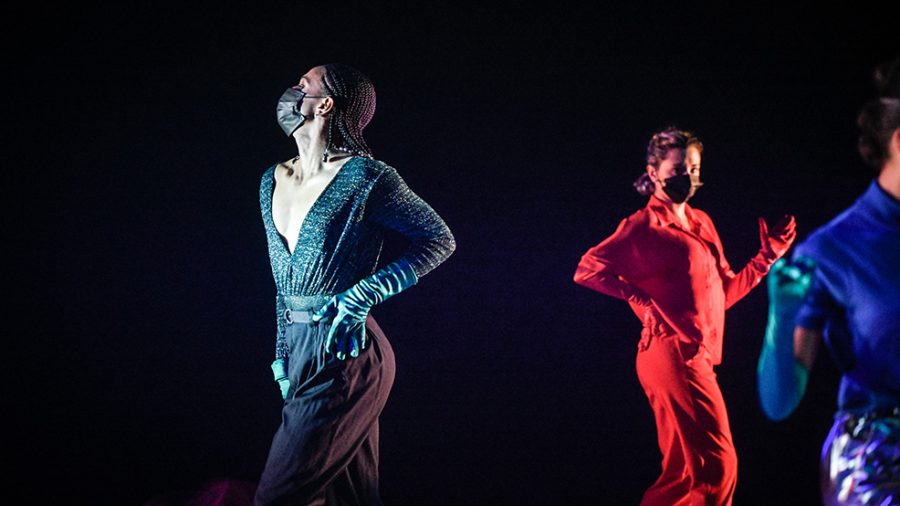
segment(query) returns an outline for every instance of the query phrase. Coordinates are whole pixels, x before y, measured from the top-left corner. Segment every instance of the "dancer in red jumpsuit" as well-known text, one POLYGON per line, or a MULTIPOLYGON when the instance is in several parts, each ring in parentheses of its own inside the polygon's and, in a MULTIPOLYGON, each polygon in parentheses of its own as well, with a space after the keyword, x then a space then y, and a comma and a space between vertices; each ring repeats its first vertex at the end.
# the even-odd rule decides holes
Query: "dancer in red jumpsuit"
POLYGON ((699 177, 702 145, 692 134, 672 128, 655 134, 648 145, 646 173, 634 183, 638 192, 650 196, 647 206, 623 220, 613 234, 584 254, 574 275, 575 282, 604 294, 627 300, 644 325, 636 359, 637 374, 655 415, 659 447, 663 457, 661 475, 643 496, 641 505, 731 504, 736 483, 737 461, 726 410, 713 367, 721 362, 724 311, 758 284, 774 262, 786 252, 795 238, 794 217, 787 217, 769 231, 764 220, 759 219, 761 250, 736 274, 725 258, 720 238, 709 216, 685 203, 701 185, 699 177))

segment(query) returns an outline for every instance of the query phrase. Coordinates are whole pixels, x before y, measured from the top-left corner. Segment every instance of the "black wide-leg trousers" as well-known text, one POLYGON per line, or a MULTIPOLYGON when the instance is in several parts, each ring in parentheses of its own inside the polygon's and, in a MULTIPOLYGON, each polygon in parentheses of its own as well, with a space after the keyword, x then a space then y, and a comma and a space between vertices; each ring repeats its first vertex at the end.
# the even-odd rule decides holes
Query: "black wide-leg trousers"
POLYGON ((282 422, 275 435, 256 494, 256 505, 381 505, 378 488, 378 418, 385 404, 395 376, 395 364, 393 352, 386 338, 371 315, 366 324, 368 347, 357 357, 341 361, 324 351, 324 342, 331 324, 315 324, 295 321, 285 326, 285 337, 290 350, 288 371, 291 387, 283 407, 282 422))

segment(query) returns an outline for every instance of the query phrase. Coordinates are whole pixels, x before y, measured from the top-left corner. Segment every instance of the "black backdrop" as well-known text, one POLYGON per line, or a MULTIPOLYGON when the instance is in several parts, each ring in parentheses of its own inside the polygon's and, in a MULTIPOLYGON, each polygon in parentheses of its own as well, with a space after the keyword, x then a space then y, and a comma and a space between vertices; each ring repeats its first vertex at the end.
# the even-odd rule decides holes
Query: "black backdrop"
MULTIPOLYGON (((280 401, 269 371, 274 331, 274 291, 257 200, 260 173, 295 149, 274 122, 274 105, 282 91, 313 65, 334 61, 352 64, 371 76, 378 91, 378 112, 366 133, 377 157, 390 163, 445 218, 457 237, 458 252, 413 289, 374 310, 395 348, 399 367, 394 390, 382 418, 382 492, 388 504, 634 504, 659 471, 654 424, 632 365, 640 326, 625 304, 578 287, 570 280, 580 254, 612 231, 620 219, 644 204, 629 184, 640 172, 649 134, 671 123, 697 131, 706 145, 702 174, 706 185, 692 203, 714 217, 731 263, 740 266, 758 249, 756 216, 797 215, 801 239, 853 201, 873 176, 856 155, 854 115, 871 91, 871 69, 899 49, 887 15, 862 2, 857 12, 810 5, 571 7, 351 7, 287 2, 243 8, 125 4, 108 8, 34 6, 5 8, 5 43, 10 61, 4 126, 7 218, 7 444, 16 504, 140 504, 155 495, 192 490, 210 478, 257 479, 279 416, 280 401)), ((775 424, 763 418, 755 396, 755 367, 765 323, 766 295, 761 287, 728 312, 723 365, 718 370, 740 459, 737 504, 816 504, 818 449, 830 423, 838 375, 827 357, 814 368, 807 397, 791 420, 775 424)), ((402 249, 396 241, 386 248, 385 259, 402 249)))

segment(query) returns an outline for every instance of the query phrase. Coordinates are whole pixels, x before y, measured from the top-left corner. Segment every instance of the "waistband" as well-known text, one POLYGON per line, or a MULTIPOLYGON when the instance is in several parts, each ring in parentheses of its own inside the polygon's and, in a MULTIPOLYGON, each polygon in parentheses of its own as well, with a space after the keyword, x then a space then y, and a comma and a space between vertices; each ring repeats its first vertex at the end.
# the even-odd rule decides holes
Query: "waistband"
POLYGON ((281 315, 287 325, 291 325, 295 323, 311 323, 314 310, 298 310, 286 309, 281 315))
POLYGON ((286 308, 290 310, 296 310, 301 311, 308 310, 317 311, 327 303, 332 297, 332 295, 315 295, 309 296, 281 295, 277 295, 283 302, 286 308))

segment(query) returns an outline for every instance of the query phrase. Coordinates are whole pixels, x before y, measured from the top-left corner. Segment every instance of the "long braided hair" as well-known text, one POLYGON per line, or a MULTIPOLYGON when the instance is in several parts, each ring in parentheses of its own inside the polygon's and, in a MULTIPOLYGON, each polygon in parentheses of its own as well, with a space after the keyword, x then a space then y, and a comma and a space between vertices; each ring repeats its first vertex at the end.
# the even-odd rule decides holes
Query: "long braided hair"
MULTIPOLYGON (((699 138, 689 131, 683 131, 673 127, 669 127, 664 130, 656 133, 652 137, 647 148, 647 153, 646 164, 658 167, 662 160, 666 158, 671 149, 686 149, 690 146, 696 146, 702 154, 703 146, 699 138)), ((645 172, 632 183, 638 193, 644 196, 652 195, 655 190, 655 184, 647 173, 645 172)))
POLYGON ((373 154, 363 136, 363 131, 374 115, 376 104, 376 96, 374 86, 370 79, 355 68, 342 64, 326 64, 322 81, 328 96, 332 97, 335 103, 327 134, 327 142, 324 157, 335 151, 340 151, 373 159, 373 154))

